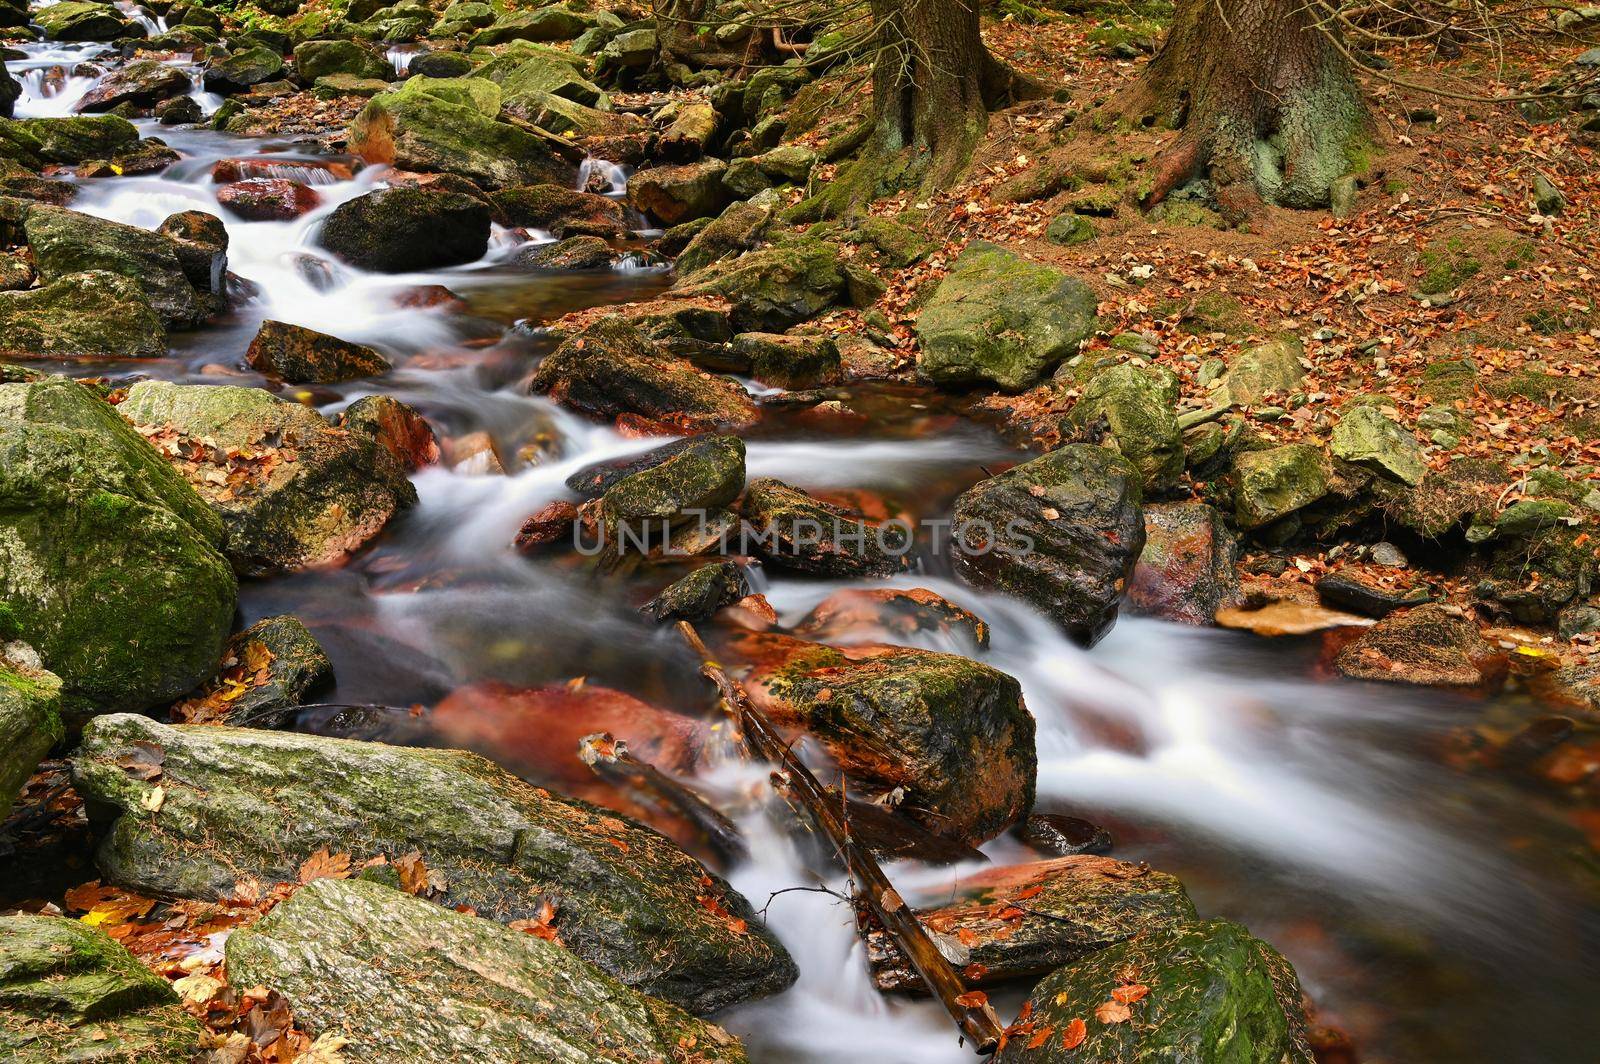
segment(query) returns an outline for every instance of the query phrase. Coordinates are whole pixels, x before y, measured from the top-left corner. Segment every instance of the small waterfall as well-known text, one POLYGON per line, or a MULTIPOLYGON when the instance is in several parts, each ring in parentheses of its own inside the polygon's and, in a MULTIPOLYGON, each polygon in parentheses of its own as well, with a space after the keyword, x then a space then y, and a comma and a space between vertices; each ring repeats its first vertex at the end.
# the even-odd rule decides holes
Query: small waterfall
POLYGON ((422 49, 416 45, 396 45, 387 50, 386 56, 397 74, 402 76, 406 75, 413 60, 421 53, 422 49))
POLYGON ((130 0, 118 0, 113 6, 127 19, 144 27, 148 34, 152 36, 168 32, 168 28, 165 18, 155 15, 145 8, 134 3, 130 0))
POLYGON ((579 167, 575 186, 578 191, 597 191, 608 196, 619 197, 626 193, 629 174, 629 168, 600 158, 590 157, 584 159, 579 167))

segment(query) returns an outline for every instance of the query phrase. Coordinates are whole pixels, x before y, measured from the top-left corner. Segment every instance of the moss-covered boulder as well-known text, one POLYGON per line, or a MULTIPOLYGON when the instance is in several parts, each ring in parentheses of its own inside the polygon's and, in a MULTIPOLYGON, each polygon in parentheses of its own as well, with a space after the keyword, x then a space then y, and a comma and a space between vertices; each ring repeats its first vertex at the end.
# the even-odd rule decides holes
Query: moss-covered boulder
MULTIPOLYGON (((454 173, 489 188, 545 182, 567 185, 576 167, 558 155, 548 139, 528 130, 496 118, 497 110, 486 114, 478 102, 402 86, 401 90, 373 97, 352 122, 348 135, 350 150, 371 164, 388 164, 407 170, 454 173)), ((471 81, 476 79, 427 79, 435 83, 445 80, 471 81)))
POLYGON ((117 815, 96 857, 101 873, 110 882, 149 892, 204 898, 230 897, 247 876, 265 883, 296 881, 300 864, 323 848, 359 859, 417 851, 445 883, 437 899, 447 908, 463 905, 499 922, 545 918, 566 947, 626 985, 702 1013, 785 988, 796 977, 793 963, 741 896, 662 836, 604 810, 532 786, 481 757, 461 751, 409 748, 274 731, 206 726, 166 726, 135 715, 109 715, 93 720, 73 761, 73 783, 86 798, 113 807, 117 815), (124 773, 118 762, 143 741, 162 748, 163 770, 159 785, 124 773), (166 794, 160 808, 150 812, 142 801, 156 784, 166 794))
POLYGON ((1282 398, 1295 390, 1305 376, 1304 349, 1299 340, 1291 337, 1279 339, 1247 348, 1229 360, 1223 382, 1223 394, 1227 401, 1242 405, 1258 404, 1273 398, 1282 398))
POLYGON ((107 42, 129 34, 129 25, 113 5, 70 0, 36 9, 32 12, 32 19, 41 29, 46 39, 65 42, 107 42))
POLYGON ((679 251, 674 265, 680 277, 687 278, 712 264, 758 247, 764 239, 774 213, 770 206, 748 202, 739 202, 731 205, 713 220, 700 219, 676 228, 680 231, 690 225, 700 225, 679 251))
POLYGON ((1503 672, 1505 658, 1480 635, 1476 624, 1451 608, 1440 605, 1425 605, 1391 613, 1342 648, 1334 660, 1339 672, 1357 679, 1431 686, 1477 686, 1503 672))
POLYGON ((919 343, 918 372, 926 380, 939 385, 958 386, 988 383, 1009 391, 1020 391, 1033 385, 1054 366, 1071 357, 1096 328, 1096 297, 1086 284, 1050 267, 1031 262, 995 245, 976 241, 963 252, 917 319, 916 330, 919 343))
POLYGON ((605 523, 640 526, 650 523, 672 523, 730 505, 740 494, 745 484, 745 444, 736 436, 705 435, 693 438, 680 445, 675 445, 658 459, 609 485, 602 497, 601 508, 605 523))
POLYGON ((1094 374, 1083 389, 1083 393, 1068 415, 1069 424, 1079 432, 1093 433, 1102 428, 1114 447, 1140 471, 1146 490, 1160 491, 1173 486, 1183 471, 1185 456, 1182 434, 1176 419, 1176 405, 1181 387, 1174 373, 1161 367, 1141 367, 1123 363, 1094 374))
POLYGON ((750 586, 743 567, 734 561, 724 560, 702 566, 669 585, 640 609, 659 622, 682 620, 696 622, 708 619, 720 608, 736 603, 750 593, 750 586))
POLYGON ((574 236, 559 241, 526 245, 519 249, 510 261, 519 267, 531 270, 598 270, 611 268, 618 256, 605 239, 594 236, 574 236))
POLYGON ((314 40, 301 43, 295 47, 293 54, 295 73, 302 84, 314 84, 319 77, 343 74, 365 79, 389 80, 394 74, 394 66, 375 52, 353 41, 345 40, 314 40))
MULTIPOLYGON (((6 66, 4 60, 0 58, 0 118, 9 119, 13 118, 15 101, 20 98, 22 91, 20 84, 13 78, 6 66)), ((3 8, 0 8, 0 26, 6 25, 3 8)))
POLYGON ((0 385, 0 626, 38 651, 44 663, 63 683, 63 709, 71 723, 96 710, 141 709, 170 700, 192 688, 214 670, 231 625, 236 595, 235 576, 215 545, 221 541, 221 524, 184 480, 108 405, 78 384, 58 378, 32 383, 0 385))
POLYGON ((1146 542, 1128 587, 1129 605, 1134 611, 1188 624, 1210 625, 1219 609, 1236 604, 1242 594, 1237 571, 1238 541, 1219 511, 1203 502, 1150 503, 1144 510, 1146 542))
POLYGON ((135 281, 116 273, 98 270, 62 276, 36 289, 0 292, 0 356, 19 358, 91 357, 114 358, 158 357, 167 353, 166 330, 143 289, 135 281))
POLYGON ((61 1064, 68 1061, 110 1064, 187 1064, 200 1050, 200 1026, 182 1008, 168 980, 146 969, 129 951, 96 928, 66 917, 19 914, 0 917, 0 1055, 11 1064, 61 1064))
POLYGON ((1050 616, 1074 639, 1089 646, 1114 624, 1119 604, 1145 541, 1140 474, 1126 458, 1106 448, 1071 444, 976 484, 956 500, 951 548, 957 571, 974 585, 1001 589, 1027 600, 1050 616))
POLYGON ((1300 986, 1291 965, 1270 946, 1228 920, 1208 920, 1138 936, 1057 971, 1034 988, 1029 1030, 1014 1034, 996 1060, 1004 1064, 1074 1064, 1089 1061, 1141 1064, 1160 1061, 1226 1061, 1238 1064, 1311 1064, 1300 986), (1085 1037, 1063 1040, 1062 1034, 1082 1023, 1085 1037), (1034 1036, 1048 1027, 1051 1036, 1041 1040, 1034 1036))
POLYGON ((787 334, 748 332, 736 334, 727 353, 745 371, 758 380, 770 385, 786 388, 812 388, 837 381, 841 372, 841 358, 836 342, 824 335, 787 334))
POLYGON ((198 450, 173 447, 183 472, 227 528, 223 548, 240 572, 255 574, 292 570, 335 562, 375 537, 396 513, 416 502, 415 491, 392 454, 370 436, 337 430, 315 411, 254 388, 174 384, 147 380, 132 387, 119 410, 142 430, 202 443, 198 450))
MULTIPOLYGON (((1014 866, 986 869, 960 879, 956 897, 917 911, 918 919, 948 947, 960 951, 952 961, 979 974, 968 979, 969 986, 989 986, 1044 974, 1141 933, 1168 929, 1195 919, 1195 911, 1179 879, 1147 867, 1089 854, 1014 866)), ((920 992, 926 987, 894 941, 878 927, 866 934, 867 959, 880 990, 920 992)))
POLYGON ((837 244, 802 237, 714 263, 692 274, 682 291, 687 295, 717 295, 732 302, 731 319, 737 331, 782 332, 817 315, 834 304, 870 305, 881 292, 870 274, 846 263, 837 244))
POLYGON ((511 187, 491 194, 490 199, 497 221, 504 225, 547 230, 559 240, 574 236, 620 237, 627 231, 621 205, 609 197, 570 189, 556 184, 544 183, 511 187))
POLYGON ((363 269, 389 273, 411 272, 473 262, 482 257, 487 249, 490 227, 489 208, 481 201, 467 195, 430 188, 397 187, 372 192, 340 204, 325 220, 319 238, 321 244, 348 262, 363 269))
POLYGON ((149 107, 166 98, 187 95, 191 88, 190 79, 185 71, 161 61, 144 59, 134 61, 109 73, 77 103, 77 110, 86 113, 105 112, 126 103, 136 107, 149 107))
MULTIPOLYGON (((609 108, 609 100, 598 86, 583 76, 586 66, 581 58, 558 50, 525 47, 511 49, 477 69, 476 76, 489 79, 499 85, 507 102, 528 95, 549 95, 589 108, 609 108)), ((566 132, 556 127, 545 127, 557 132, 566 132)))
POLYGON ((1329 493, 1331 473, 1327 457, 1319 447, 1311 444, 1287 444, 1276 447, 1240 453, 1234 459, 1232 478, 1236 522, 1241 529, 1249 530, 1261 527, 1313 504, 1329 493))
MULTIPOLYGON (((0 650, 0 823, 4 820, 23 785, 52 747, 64 737, 61 716, 60 679, 49 672, 10 660, 0 650)), ((0 605, 0 644, 8 638, 6 617, 0 605)))
POLYGON ((472 48, 504 44, 514 41, 547 42, 572 40, 584 32, 594 21, 594 14, 561 4, 554 4, 531 10, 516 11, 503 15, 491 25, 472 36, 469 43, 472 48))
POLYGON ((279 78, 284 70, 283 56, 262 44, 252 44, 208 65, 201 77, 206 91, 226 95, 232 95, 249 91, 254 86, 279 78))
POLYGON ((29 151, 43 161, 73 165, 96 159, 108 159, 133 149, 140 142, 137 128, 125 118, 115 115, 82 115, 69 117, 27 119, 19 121, 0 134, 0 139, 16 142, 18 134, 29 142, 29 151))
POLYGON ((24 225, 39 277, 47 283, 67 276, 98 270, 118 274, 137 283, 165 324, 172 328, 198 325, 220 307, 213 293, 198 291, 191 282, 172 239, 163 234, 58 207, 39 204, 28 210, 24 225))
POLYGON ((284 615, 260 620, 229 640, 218 675, 186 699, 174 704, 170 718, 180 723, 222 723, 244 727, 282 727, 292 723, 295 709, 303 704, 310 693, 334 680, 333 663, 310 630, 296 616, 284 615))
POLYGON ((912 540, 911 530, 902 522, 875 523, 841 506, 821 500, 770 476, 750 482, 741 507, 750 526, 752 546, 763 559, 778 567, 819 576, 838 577, 885 576, 910 568, 912 540))
POLYGON ((400 1064, 418 1060, 470 1060, 492 1064, 516 1064, 533 1059, 625 1064, 646 1060, 694 1064, 748 1060, 735 1037, 675 1006, 638 993, 552 941, 440 906, 375 882, 323 878, 311 884, 259 922, 231 936, 225 949, 229 981, 240 986, 266 985, 286 995, 298 1022, 314 1034, 337 1034, 349 1040, 342 1052, 353 1059, 400 1064))
POLYGON ((691 432, 747 427, 758 419, 757 408, 743 387, 729 378, 712 375, 674 356, 627 321, 607 318, 565 341, 540 364, 531 381, 532 392, 549 395, 555 400, 591 416, 607 420, 633 415, 691 432))
POLYGON ((1361 467, 1393 480, 1413 487, 1420 484, 1427 471, 1427 465, 1420 445, 1413 434, 1396 423, 1372 406, 1359 405, 1344 411, 1329 440, 1329 452, 1335 458, 1361 467))
POLYGON ((373 348, 347 341, 304 327, 270 319, 264 321, 246 352, 246 360, 253 368, 276 376, 289 383, 333 383, 383 375, 392 368, 387 359, 373 348))
POLYGON ((899 791, 898 811, 933 833, 975 845, 995 836, 1026 815, 1033 802, 1036 770, 1035 725, 1022 700, 1020 685, 1013 677, 959 655, 872 644, 844 649, 779 636, 753 636, 738 650, 757 661, 746 682, 753 700, 781 726, 799 729, 819 741, 849 780, 851 794, 879 796, 899 791))
POLYGON ((693 163, 652 167, 640 171, 631 177, 628 184, 628 199, 635 208, 658 219, 668 227, 700 217, 716 216, 733 198, 721 181, 728 166, 722 160, 707 159, 693 163))

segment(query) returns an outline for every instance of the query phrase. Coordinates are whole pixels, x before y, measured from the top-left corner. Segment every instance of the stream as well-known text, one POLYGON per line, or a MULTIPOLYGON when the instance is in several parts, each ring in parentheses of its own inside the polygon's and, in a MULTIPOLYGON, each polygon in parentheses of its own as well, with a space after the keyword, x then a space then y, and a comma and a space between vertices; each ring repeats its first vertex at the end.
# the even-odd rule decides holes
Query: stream
MULTIPOLYGON (((1108 826, 1117 842, 1112 855, 1179 875, 1203 914, 1238 919, 1289 956, 1325 1020, 1350 1032, 1363 1060, 1591 1062, 1600 1039, 1600 929, 1595 920, 1596 861, 1552 794, 1504 774, 1451 767, 1444 758, 1452 733, 1488 721, 1512 729, 1541 711, 1517 692, 1488 699, 1330 678, 1315 639, 1276 641, 1125 616, 1101 645, 1086 653, 1023 602, 966 588, 925 547, 917 574, 879 584, 929 588, 984 617, 994 630, 985 661, 1019 678, 1038 725, 1038 811, 1070 813, 1108 826)), ((709 715, 714 699, 679 642, 635 609, 667 580, 660 572, 600 581, 560 560, 519 556, 510 544, 523 518, 566 492, 562 480, 586 463, 652 447, 525 393, 530 369, 553 345, 533 324, 579 309, 654 297, 671 282, 662 268, 636 264, 602 272, 530 273, 507 262, 519 238, 497 228, 482 262, 421 275, 371 275, 324 257, 312 237, 334 206, 383 184, 385 172, 294 143, 139 123, 185 156, 162 175, 86 181, 71 208, 152 229, 177 210, 203 209, 227 220, 230 269, 258 291, 209 328, 175 336, 172 357, 158 361, 41 365, 56 372, 275 386, 243 366, 243 351, 263 318, 276 318, 379 347, 397 368, 383 379, 287 391, 331 414, 363 394, 386 393, 417 407, 445 438, 487 431, 509 470, 504 477, 431 466, 415 477, 421 503, 345 567, 248 582, 241 589, 242 622, 293 612, 310 626, 334 660, 338 681, 326 702, 427 705, 467 682, 558 683, 579 676, 682 712, 709 715), (323 205, 295 222, 242 222, 218 208, 213 163, 252 157, 255 176, 287 176, 314 186, 323 205), (446 285, 461 303, 406 307, 397 297, 420 285, 446 285)), ((803 973, 789 993, 717 1016, 763 1062, 932 1064, 973 1059, 936 1005, 884 998, 870 985, 848 907, 824 892, 772 892, 842 879, 806 863, 761 815, 745 816, 753 857, 729 877, 769 919, 803 973)), ((749 476, 778 476, 802 488, 868 488, 923 517, 945 517, 956 494, 1017 454, 986 428, 954 415, 937 395, 908 385, 857 385, 848 404, 866 417, 823 423, 777 408, 747 437, 749 476)), ((23 45, 27 58, 9 64, 24 89, 17 117, 68 115, 96 78, 79 70, 103 45, 23 45)), ((786 623, 841 586, 768 572, 755 579, 786 623)), ((896 866, 890 875, 934 899, 962 870, 896 866)), ((1007 836, 984 847, 995 862, 1030 860, 1032 853, 1007 836)), ((597 170, 619 196, 627 174, 596 160, 581 177, 597 170)), ((1003 1017, 1013 1015, 1021 994, 995 996, 1003 1017)), ((195 89, 206 112, 221 101, 195 89)))

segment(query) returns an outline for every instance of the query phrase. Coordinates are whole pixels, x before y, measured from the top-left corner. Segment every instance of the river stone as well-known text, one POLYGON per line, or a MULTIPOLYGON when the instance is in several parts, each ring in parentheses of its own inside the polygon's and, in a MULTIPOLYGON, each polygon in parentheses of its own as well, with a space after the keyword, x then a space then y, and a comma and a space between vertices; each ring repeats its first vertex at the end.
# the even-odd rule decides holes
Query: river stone
MULTIPOLYGON (((139 143, 138 129, 125 118, 115 115, 83 115, 70 117, 29 119, 17 121, 9 131, 22 133, 36 144, 31 151, 44 161, 73 165, 97 159, 104 160, 135 148, 139 143)), ((7 131, 0 131, 0 151, 3 151, 7 131)))
POLYGON ((1479 633, 1477 625, 1448 606, 1426 605, 1391 613, 1342 648, 1335 659, 1335 667, 1345 675, 1359 679, 1433 686, 1478 686, 1502 672, 1505 659, 1479 633))
POLYGON ((61 717, 61 680, 49 672, 8 660, 4 653, 4 644, 16 634, 7 631, 10 621, 4 605, 0 603, 0 824, 4 821, 21 788, 49 751, 64 735, 61 717))
POLYGON ((875 524, 839 506, 822 501, 775 478, 761 478, 749 483, 743 502, 743 513, 749 524, 754 548, 765 560, 782 568, 820 576, 839 577, 887 576, 910 567, 911 531, 902 523, 875 524))
POLYGON ((594 21, 594 15, 557 4, 528 11, 518 11, 504 15, 487 28, 475 33, 468 42, 473 49, 516 41, 545 42, 570 40, 582 34, 594 21))
POLYGON ((123 104, 130 104, 136 107, 149 107, 168 97, 186 95, 191 89, 190 79, 183 70, 157 60, 136 60, 108 74, 78 102, 77 111, 90 113, 108 111, 123 104))
POLYGON ((1495 522, 1495 538, 1486 574, 1474 588, 1475 597, 1495 612, 1526 624, 1554 625, 1562 609, 1592 593, 1600 582, 1592 533, 1578 521, 1569 505, 1552 500, 1528 498, 1508 507, 1495 522))
POLYGON ((1174 373, 1161 367, 1140 367, 1125 363, 1108 368, 1092 376, 1068 416, 1069 424, 1084 432, 1103 422, 1116 449, 1139 469, 1146 490, 1157 491, 1173 486, 1184 469, 1185 452, 1175 410, 1181 387, 1174 373))
POLYGON ((416 502, 415 490, 392 455, 369 436, 335 429, 315 411, 260 389, 231 386, 182 385, 147 380, 132 386, 119 409, 124 416, 145 431, 173 430, 186 437, 208 441, 201 460, 184 463, 184 473, 226 526, 225 552, 243 574, 262 574, 333 563, 376 536, 396 513, 416 502), (229 483, 228 448, 264 459, 238 483, 229 483))
POLYGON ((964 657, 910 648, 871 644, 842 649, 764 633, 749 637, 737 650, 757 661, 746 681, 752 699, 780 726, 801 729, 821 743, 849 779, 857 797, 865 787, 873 796, 901 790, 896 809, 934 834, 976 845, 997 835, 1026 815, 1034 799, 1036 765, 1034 721, 1023 703, 1020 685, 1013 677, 964 657))
POLYGON ((326 218, 319 239, 320 244, 359 268, 388 273, 412 272, 468 263, 481 258, 487 250, 490 227, 489 210, 485 204, 466 195, 432 189, 403 187, 374 191, 341 204, 326 218))
POLYGON ((750 587, 743 567, 729 559, 700 567, 668 586, 640 609, 659 622, 682 620, 696 622, 708 619, 720 608, 734 604, 750 594, 750 587))
POLYGON ((323 76, 343 74, 365 79, 389 80, 394 76, 393 66, 382 57, 352 40, 313 40, 300 43, 294 48, 293 57, 296 75, 302 84, 311 85, 323 76))
POLYGON ((1076 641, 1091 646, 1115 623, 1117 607, 1145 543, 1140 476, 1129 460, 1106 448, 1070 444, 977 484, 956 500, 951 548, 957 571, 975 586, 1001 589, 1027 600, 1050 616, 1076 641))
POLYGON ((41 358, 82 356, 108 358, 158 357, 167 353, 166 335, 162 321, 137 283, 117 273, 99 270, 62 276, 36 289, 0 292, 0 357, 41 358))
POLYGON ((1238 542, 1219 511, 1204 502, 1149 503, 1144 509, 1145 545, 1128 586, 1129 607, 1138 612, 1193 625, 1211 625, 1218 609, 1237 604, 1242 595, 1237 570, 1238 542))
POLYGON ((1303 363, 1306 352, 1297 338, 1283 338, 1247 348, 1229 361, 1223 381, 1224 395, 1229 402, 1241 405, 1259 404, 1271 397, 1282 397, 1296 390, 1306 373, 1303 363))
POLYGON ((341 1052, 353 1060, 407 1064, 420 1060, 520 1064, 529 1060, 631 1064, 643 1060, 705 1064, 748 1060, 732 1035, 667 1003, 635 992, 556 943, 424 900, 375 882, 323 878, 304 888, 257 923, 230 936, 226 949, 227 978, 236 986, 269 986, 287 996, 296 1020, 314 1034, 337 1034, 350 1041, 341 1052))
POLYGON ((846 263, 837 244, 804 237, 712 263, 696 271, 681 292, 687 296, 719 296, 732 302, 731 320, 736 331, 782 332, 823 312, 829 307, 844 301, 861 307, 872 304, 881 292, 872 276, 846 263))
POLYGON ((1371 406, 1357 406, 1346 411, 1334 429, 1329 444, 1329 450, 1333 457, 1359 466, 1413 487, 1420 484, 1428 469, 1421 447, 1412 434, 1371 406))
POLYGON ((218 307, 191 284, 171 238, 155 232, 58 207, 38 204, 28 211, 24 226, 39 276, 46 282, 98 269, 121 275, 139 284, 167 327, 198 325, 218 307))
POLYGON ((627 195, 630 203, 639 211, 653 216, 669 227, 696 218, 716 216, 730 200, 730 194, 721 181, 728 165, 721 160, 707 159, 693 163, 652 167, 641 170, 629 178, 627 195))
POLYGON ((1229 920, 1208 920, 1139 935, 1059 970, 1038 984, 1030 998, 1032 1033, 1049 1028, 1053 1034, 1034 1048, 1029 1032, 1014 1034, 996 1059, 999 1064, 1075 1064, 1088 1061, 1127 1064, 1163 1061, 1229 1062, 1233 1064, 1312 1064, 1298 979, 1289 963, 1272 947, 1229 920), (1102 1023, 1095 1014, 1119 986, 1147 986, 1149 994, 1127 1006, 1132 1015, 1129 1021, 1102 1023), (1072 1049, 1064 1048, 1060 1035, 1075 1018, 1086 1023, 1088 1037, 1072 1049))
POLYGON ((173 717, 188 723, 222 723, 244 727, 283 727, 294 718, 291 711, 302 705, 309 693, 332 682, 334 675, 332 661, 304 623, 294 616, 285 615, 263 619, 233 636, 223 657, 224 671, 244 665, 243 681, 252 685, 239 696, 225 700, 226 712, 219 718, 202 720, 183 712, 184 703, 179 703, 173 717))
POLYGON ((210 63, 205 70, 202 79, 206 91, 227 96, 243 93, 260 84, 278 79, 284 73, 283 57, 265 45, 257 44, 239 49, 221 60, 210 63))
POLYGON ((218 204, 233 216, 249 221, 288 221, 299 217, 320 206, 321 196, 313 189, 302 183, 280 178, 252 178, 225 185, 217 191, 218 204))
POLYGON ((145 968, 129 951, 99 930, 67 917, 20 914, 0 917, 0 1056, 11 1064, 61 1064, 68 1061, 107 1064, 188 1064, 200 1050, 200 1025, 182 1009, 169 981, 145 968))
POLYGON ((605 318, 564 342, 540 364, 531 381, 531 389, 590 416, 608 420, 624 415, 636 415, 689 432, 745 428, 757 421, 757 408, 743 387, 729 378, 715 376, 672 356, 663 345, 651 340, 632 324, 617 318, 605 318))
POLYGON ((63 709, 72 724, 92 710, 143 709, 186 693, 214 671, 231 626, 236 596, 235 576, 214 545, 221 542, 221 523, 166 461, 107 404, 81 386, 59 377, 33 383, 0 385, 0 629, 34 647, 63 684, 63 709))
POLYGON ((1330 489, 1330 470, 1327 458, 1320 448, 1311 444, 1287 444, 1263 450, 1245 452, 1235 456, 1232 473, 1236 523, 1243 530, 1256 529, 1295 512, 1322 499, 1330 489))
POLYGON ((552 243, 532 244, 519 248, 511 261, 518 267, 533 270, 589 270, 606 269, 612 266, 617 256, 606 240, 593 236, 575 236, 552 243))
MULTIPOLYGON (((990 986, 1041 975, 1142 933, 1169 929, 1196 918, 1194 907, 1178 878, 1138 865, 1099 856, 1083 855, 978 871, 959 880, 955 898, 936 907, 916 910, 919 922, 961 956, 958 967, 974 966, 984 974, 966 979, 967 986, 990 986)), ((880 990, 926 993, 926 986, 891 937, 875 926, 864 940, 874 981, 880 990)))
POLYGON ((819 641, 856 643, 866 641, 900 643, 913 639, 936 640, 951 651, 965 653, 989 647, 990 629, 980 617, 926 588, 845 588, 820 601, 791 631, 819 641))
POLYGON ((129 26, 112 5, 64 0, 59 3, 34 9, 31 13, 33 21, 38 24, 47 40, 67 42, 108 42, 128 34, 129 26))
POLYGON ((445 51, 431 51, 418 54, 407 67, 407 72, 412 75, 434 78, 448 78, 469 76, 473 72, 474 64, 469 57, 459 52, 445 51))
POLYGON ((246 360, 255 369, 275 375, 289 383, 334 383, 382 375, 393 369, 391 365, 376 349, 347 341, 300 326, 270 319, 264 321, 246 352, 246 360))
POLYGON ((1034 385, 1048 370, 1076 353, 1080 343, 1096 329, 1096 296, 1086 284, 1051 267, 1030 262, 998 246, 980 241, 967 246, 919 316, 915 326, 919 343, 918 375, 937 385, 956 386, 989 383, 1008 391, 1020 391, 1034 385))
POLYGON ((340 420, 340 426, 370 436, 390 453, 408 474, 439 461, 440 449, 436 435, 426 418, 414 408, 387 395, 374 395, 361 397, 344 410, 340 420))
POLYGON ((608 524, 641 525, 650 522, 675 522, 731 504, 739 496, 745 485, 745 444, 739 437, 706 435, 693 438, 646 467, 614 482, 605 490, 601 502, 603 517, 608 524))
POLYGON ((770 385, 791 389, 816 387, 837 381, 841 371, 841 358, 837 345, 830 337, 818 335, 793 335, 773 333, 745 332, 734 336, 728 354, 756 379, 770 385))
POLYGON ((739 894, 657 833, 599 809, 532 786, 479 756, 464 751, 409 748, 285 732, 206 726, 169 726, 125 713, 99 717, 88 726, 73 765, 74 786, 88 799, 113 806, 119 813, 96 857, 106 881, 146 892, 201 898, 230 897, 246 875, 267 882, 295 882, 301 862, 324 848, 363 860, 381 853, 394 858, 416 849, 445 882, 439 902, 447 907, 466 905, 494 921, 537 920, 544 904, 555 906, 554 929, 571 951, 633 988, 702 1013, 786 988, 797 976, 793 963, 739 894), (117 763, 141 741, 162 748, 164 804, 152 814, 140 804, 154 785, 127 775, 117 763))
POLYGON ((498 222, 506 226, 535 228, 548 231, 558 239, 581 235, 615 238, 625 235, 626 227, 621 205, 608 197, 570 189, 554 184, 547 183, 512 187, 491 194, 490 199, 498 222))
MULTIPOLYGON (((574 167, 562 159, 545 138, 484 113, 478 106, 403 87, 400 91, 374 96, 352 122, 348 135, 350 150, 371 164, 388 164, 405 170, 454 173, 489 188, 544 182, 569 183, 574 167)), ((427 79, 432 82, 475 79, 427 79)))

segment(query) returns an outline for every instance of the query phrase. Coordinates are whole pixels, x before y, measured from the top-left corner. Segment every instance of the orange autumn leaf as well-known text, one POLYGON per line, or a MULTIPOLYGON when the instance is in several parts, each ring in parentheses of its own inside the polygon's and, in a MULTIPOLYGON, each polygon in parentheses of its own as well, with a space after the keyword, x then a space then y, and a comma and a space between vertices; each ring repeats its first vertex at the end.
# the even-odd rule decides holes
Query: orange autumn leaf
POLYGON ((1085 1022, 1080 1018, 1073 1018, 1062 1031, 1061 1040, 1062 1048, 1068 1050, 1074 1049, 1081 1045, 1087 1036, 1087 1030, 1085 1022))
POLYGON ((351 874, 351 859, 349 853, 330 854, 325 846, 307 858, 301 865, 298 872, 299 883, 307 884, 318 878, 347 879, 351 874))
POLYGON ((1120 1004, 1128 1005, 1138 1001, 1145 997, 1149 992, 1149 987, 1141 984, 1135 984, 1124 986, 1120 986, 1112 990, 1111 994, 1112 1000, 1120 1004))
POLYGON ((1096 1017, 1101 1023, 1114 1024, 1128 1021, 1131 1017, 1131 1011, 1127 1005, 1112 1001, 1108 1001, 1101 1004, 1096 1011, 1096 1017))
POLYGON ((1043 892, 1044 888, 1043 884, 1035 884, 1016 892, 1016 900, 1026 900, 1034 897, 1043 892))
POLYGON ((402 889, 410 894, 417 895, 425 893, 429 888, 429 872, 419 851, 413 850, 392 862, 399 876, 402 889))
POLYGON ((981 1008, 989 1002, 986 992, 974 990, 966 992, 955 997, 956 1003, 968 1008, 981 1008))
POLYGON ((1025 1048, 1031 1050, 1041 1048, 1049 1039, 1054 1032, 1055 1028, 1049 1025, 1038 1030, 1026 1044, 1025 1048))

